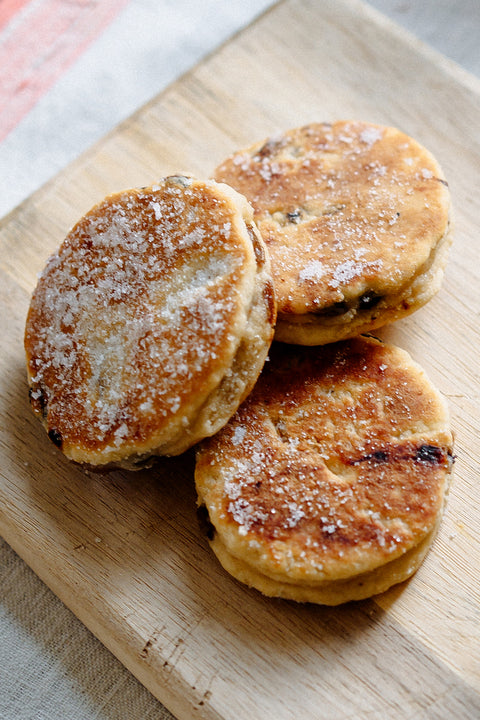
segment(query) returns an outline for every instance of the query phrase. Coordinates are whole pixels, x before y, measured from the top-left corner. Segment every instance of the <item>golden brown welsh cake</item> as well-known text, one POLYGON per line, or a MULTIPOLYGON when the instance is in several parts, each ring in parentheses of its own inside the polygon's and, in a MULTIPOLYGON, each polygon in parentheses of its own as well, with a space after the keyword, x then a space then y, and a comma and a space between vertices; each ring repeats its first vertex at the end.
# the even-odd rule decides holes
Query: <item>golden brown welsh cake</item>
POLYGON ((126 191, 107 197, 77 223, 43 271, 32 298, 26 324, 25 339, 31 404, 54 442, 70 459, 93 466, 135 468, 157 454, 175 455, 218 430, 228 420, 254 384, 262 368, 273 334, 275 307, 269 264, 263 243, 253 221, 253 211, 245 199, 226 185, 181 175, 165 178, 157 186, 126 191))
POLYGON ((452 436, 445 404, 422 370, 405 351, 372 338, 362 337, 318 348, 273 344, 269 361, 253 391, 224 429, 198 447, 195 473, 199 510, 204 519, 211 546, 224 568, 241 581, 267 595, 331 605, 369 597, 409 577, 417 569, 434 537, 443 511, 452 465, 452 436))
POLYGON ((421 145, 397 129, 363 122, 340 122, 307 125, 259 143, 228 158, 215 171, 215 178, 229 184, 247 197, 254 207, 255 219, 270 252, 278 306, 277 339, 287 342, 311 345, 328 343, 365 333, 412 312, 427 302, 439 290, 450 242, 450 195, 444 176, 435 158, 421 145))

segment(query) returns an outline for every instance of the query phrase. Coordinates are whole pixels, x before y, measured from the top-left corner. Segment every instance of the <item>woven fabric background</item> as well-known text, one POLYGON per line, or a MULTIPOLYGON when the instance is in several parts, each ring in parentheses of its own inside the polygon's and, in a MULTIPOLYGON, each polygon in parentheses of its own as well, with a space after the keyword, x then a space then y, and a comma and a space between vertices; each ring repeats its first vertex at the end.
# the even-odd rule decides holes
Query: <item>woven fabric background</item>
POLYGON ((98 720, 131 720, 137 718, 144 720, 165 720, 173 717, 100 643, 72 614, 15 554, 3 541, 0 545, 0 719, 5 720, 98 720))

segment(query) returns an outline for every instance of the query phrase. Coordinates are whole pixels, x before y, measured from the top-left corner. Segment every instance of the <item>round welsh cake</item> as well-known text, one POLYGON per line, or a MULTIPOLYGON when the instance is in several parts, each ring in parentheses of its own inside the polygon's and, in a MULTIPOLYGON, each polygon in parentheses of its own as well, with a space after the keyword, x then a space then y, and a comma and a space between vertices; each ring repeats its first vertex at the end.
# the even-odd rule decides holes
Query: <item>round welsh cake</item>
POLYGON ((362 337, 317 348, 276 344, 254 390, 223 430, 198 446, 195 472, 199 511, 212 548, 224 568, 236 578, 268 595, 299 601, 334 605, 379 593, 414 574, 430 546, 442 516, 452 465, 452 439, 446 405, 421 368, 403 350, 370 338, 362 337))
POLYGON ((450 195, 444 176, 435 158, 420 144, 397 129, 363 122, 340 121, 307 125, 259 143, 228 158, 215 170, 215 178, 229 184, 247 197, 254 207, 256 222, 269 249, 278 304, 277 340, 307 345, 324 344, 365 333, 408 314, 425 304, 439 289, 450 243, 450 195))
POLYGON ((275 304, 268 257, 253 219, 253 212, 245 198, 223 184, 180 175, 165 178, 154 187, 130 190, 106 197, 80 220, 48 262, 33 294, 26 322, 25 341, 31 405, 44 424, 52 441, 72 460, 101 468, 142 466, 151 456, 179 454, 197 441, 216 432, 227 421, 255 383, 268 353, 275 321, 275 304))

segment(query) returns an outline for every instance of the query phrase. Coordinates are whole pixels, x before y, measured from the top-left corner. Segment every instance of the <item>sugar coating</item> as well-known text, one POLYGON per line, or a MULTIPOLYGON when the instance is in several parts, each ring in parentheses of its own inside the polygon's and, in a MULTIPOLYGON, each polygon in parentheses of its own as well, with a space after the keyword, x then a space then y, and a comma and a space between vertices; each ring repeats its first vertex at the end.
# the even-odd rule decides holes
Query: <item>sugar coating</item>
POLYGON ((215 178, 229 184, 247 197, 255 209, 255 219, 269 248, 280 316, 321 312, 337 303, 352 301, 368 290, 381 295, 393 294, 411 282, 429 260, 433 249, 446 232, 448 221, 449 196, 438 164, 428 151, 403 133, 393 128, 353 121, 309 125, 286 133, 234 154, 217 168, 215 178))
POLYGON ((190 398, 197 392, 200 403, 224 375, 238 344, 239 324, 245 321, 245 294, 250 288, 254 258, 250 243, 240 240, 233 228, 243 221, 236 207, 208 185, 183 184, 172 181, 156 188, 113 195, 90 212, 74 227, 57 253, 50 258, 34 293, 26 330, 32 400, 43 413, 48 409, 48 426, 61 432, 64 442, 80 442, 91 448, 115 448, 126 442, 141 444, 178 415, 185 427, 190 422, 190 398))
POLYGON ((288 555, 299 573, 340 573, 348 559, 347 574, 366 570, 409 550, 432 530, 442 509, 452 443, 445 404, 419 367, 404 352, 373 340, 359 340, 332 345, 315 352, 308 349, 277 350, 253 392, 225 429, 207 443, 197 459, 197 488, 228 550, 266 572, 286 563, 288 555))

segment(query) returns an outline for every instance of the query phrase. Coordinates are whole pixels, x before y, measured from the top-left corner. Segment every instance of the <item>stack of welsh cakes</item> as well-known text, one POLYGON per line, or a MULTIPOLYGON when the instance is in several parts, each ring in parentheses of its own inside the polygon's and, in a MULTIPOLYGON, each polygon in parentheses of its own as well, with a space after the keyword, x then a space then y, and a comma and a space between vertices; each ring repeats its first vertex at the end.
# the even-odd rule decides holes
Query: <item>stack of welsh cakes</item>
POLYGON ((446 404, 418 364, 403 350, 368 334, 419 309, 439 290, 450 244, 450 198, 447 184, 433 155, 401 131, 366 122, 342 122, 307 125, 236 152, 216 169, 213 180, 202 181, 186 174, 167 177, 154 186, 109 195, 80 220, 45 267, 33 295, 26 323, 25 342, 31 404, 53 442, 73 461, 99 470, 146 467, 160 455, 178 455, 195 444, 199 515, 215 555, 230 575, 270 596, 333 605, 377 594, 414 574, 430 546, 442 516, 452 467, 453 443, 446 404))

